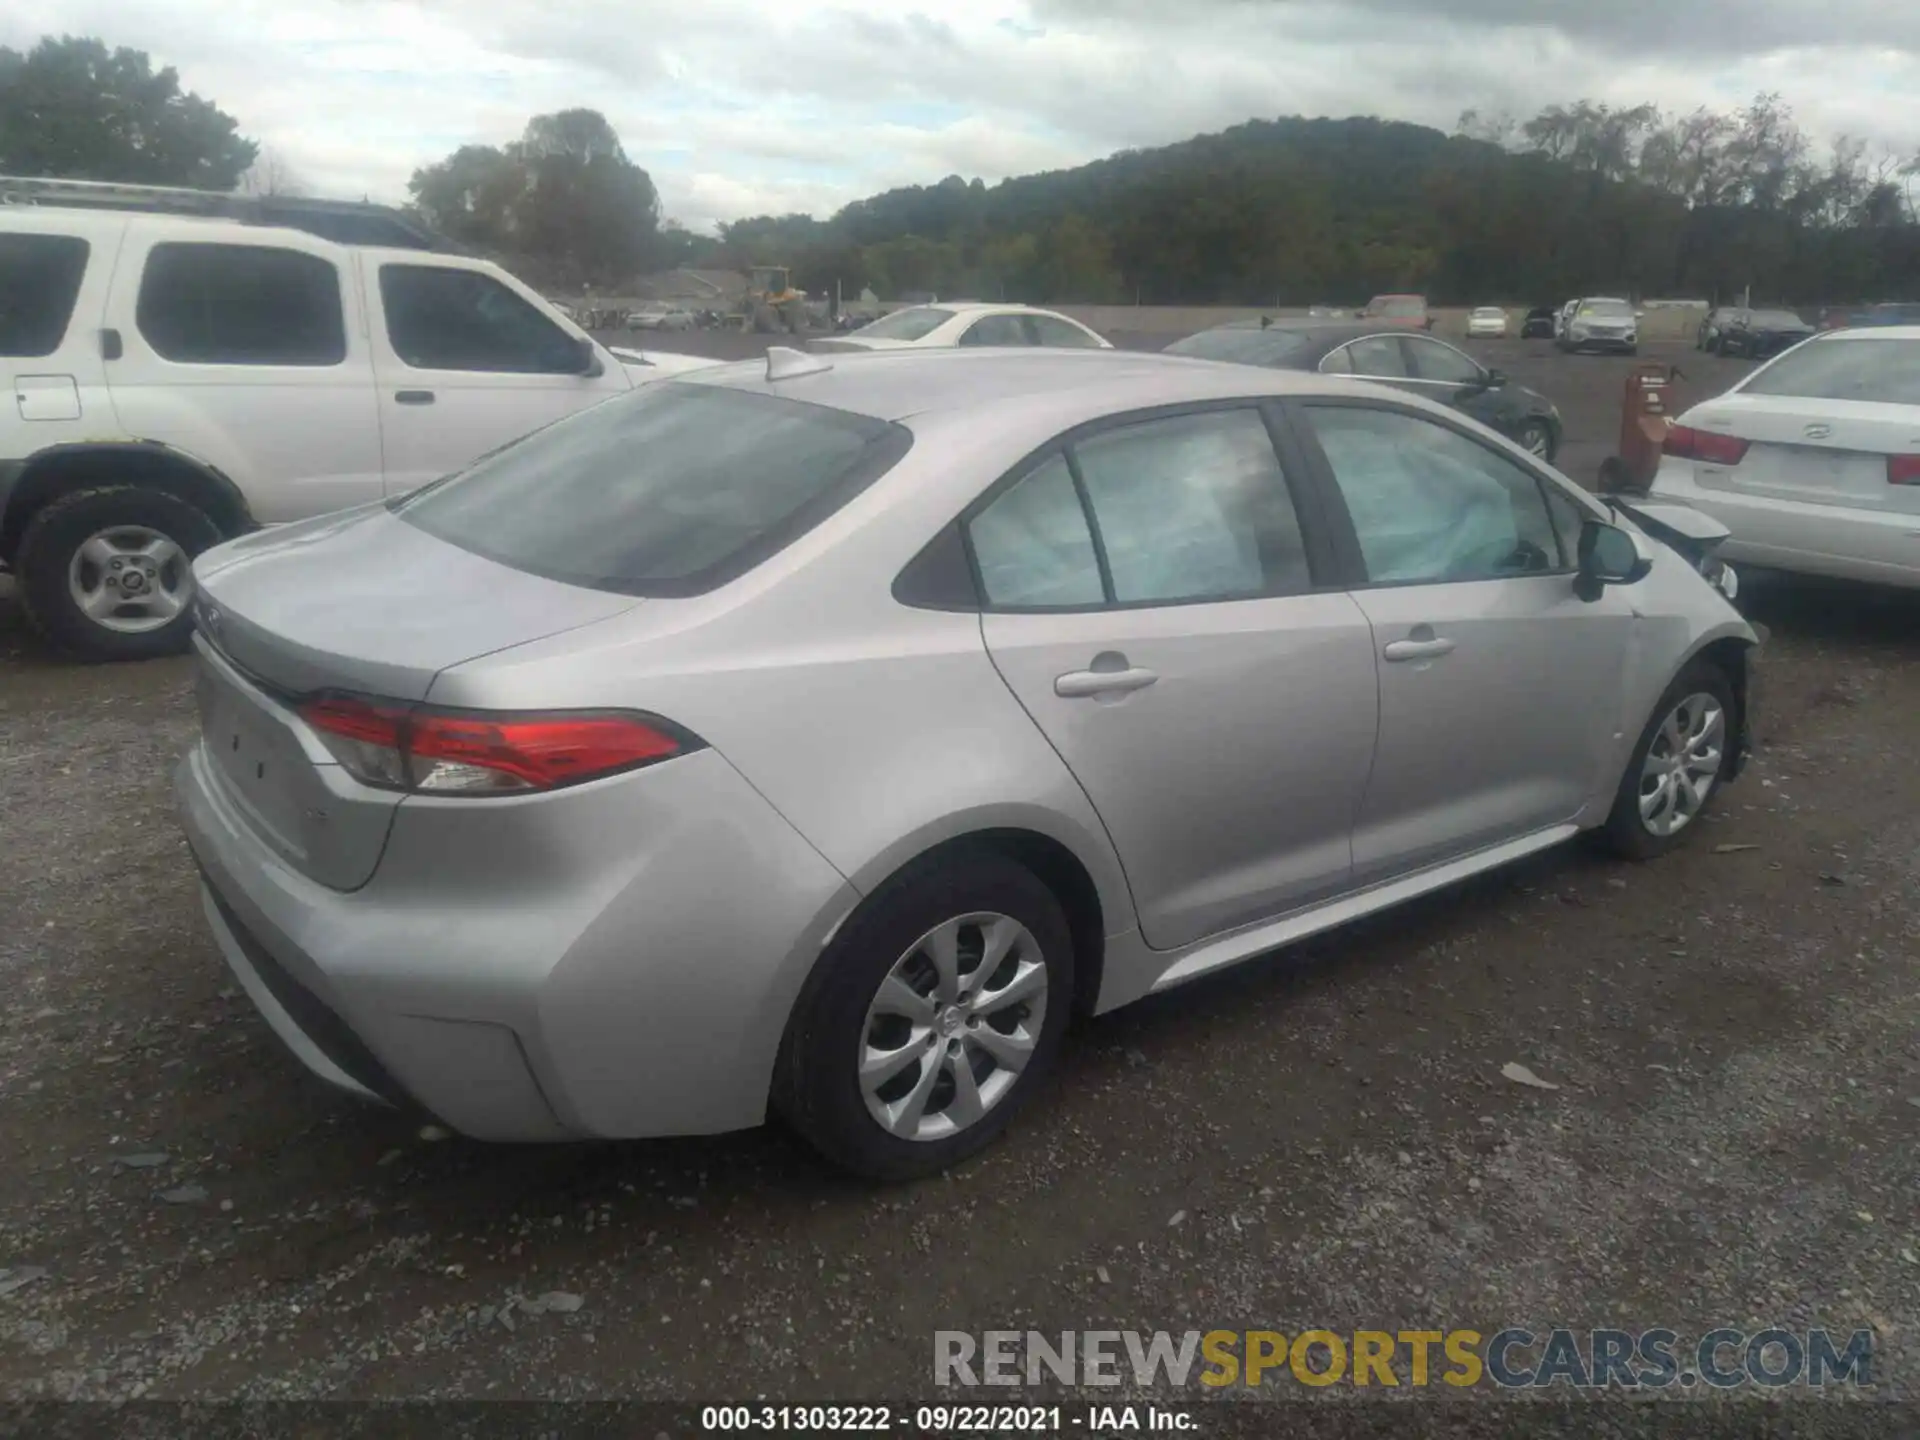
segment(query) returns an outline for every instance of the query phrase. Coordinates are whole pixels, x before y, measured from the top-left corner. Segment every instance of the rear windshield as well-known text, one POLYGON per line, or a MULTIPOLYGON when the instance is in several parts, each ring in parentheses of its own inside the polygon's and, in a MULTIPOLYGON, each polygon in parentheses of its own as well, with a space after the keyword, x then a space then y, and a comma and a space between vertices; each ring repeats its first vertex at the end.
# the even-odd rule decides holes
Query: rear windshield
POLYGON ((1577 309, 1580 316, 1595 316, 1605 318, 1634 318, 1634 308, 1626 302, 1619 300, 1600 299, 1582 302, 1577 309))
POLYGON ((1174 342, 1166 347, 1163 353, 1252 364, 1275 364, 1284 357, 1303 348, 1309 338, 1306 332, 1281 329, 1266 330, 1233 328, 1204 331, 1174 342))
POLYGON ((716 387, 662 381, 579 413, 484 457, 466 470, 393 503, 395 514, 436 537, 512 568, 583 587, 637 595, 696 594, 744 573, 816 525, 898 461, 911 441, 904 428, 820 406, 716 387))
POLYGON ((1802 328, 1805 324, 1796 313, 1781 310, 1754 311, 1750 323, 1756 326, 1772 328, 1802 328))
POLYGON ((1425 315, 1427 307, 1424 299, 1417 297, 1378 297, 1370 308, 1374 314, 1385 317, 1398 318, 1425 315))
POLYGON ((1803 343, 1773 364, 1754 374, 1742 388, 1743 393, 1834 400, 1850 400, 1909 405, 1920 404, 1920 341, 1868 338, 1863 336, 1839 340, 1816 340, 1803 343))
POLYGON ((59 348, 66 331, 87 264, 89 246, 85 240, 62 236, 16 233, 0 235, 0 355, 19 357, 46 357, 59 348))
POLYGON ((861 328, 862 336, 909 341, 922 338, 953 317, 954 311, 935 307, 914 307, 886 314, 861 328))
POLYGON ((1473 311, 1474 318, 1504 318, 1505 311, 1498 307, 1481 307, 1473 311))

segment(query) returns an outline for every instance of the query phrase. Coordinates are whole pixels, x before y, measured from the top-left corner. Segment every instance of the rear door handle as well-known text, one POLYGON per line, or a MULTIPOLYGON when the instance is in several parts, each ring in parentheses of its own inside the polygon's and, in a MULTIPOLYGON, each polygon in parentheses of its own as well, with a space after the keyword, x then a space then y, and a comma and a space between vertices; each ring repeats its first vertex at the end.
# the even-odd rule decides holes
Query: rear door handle
POLYGON ((1453 640, 1442 638, 1421 639, 1406 639, 1390 642, 1383 647, 1383 657, 1392 662, 1401 662, 1445 656, 1455 648, 1453 640))
POLYGON ((1134 667, 1120 670, 1087 670, 1071 672, 1058 676, 1054 683, 1055 694, 1062 698, 1079 698, 1136 691, 1153 685, 1159 677, 1155 671, 1134 667))
POLYGON ((402 390, 396 392, 395 399, 397 403, 405 405, 422 405, 435 403, 435 393, 429 390, 402 390))

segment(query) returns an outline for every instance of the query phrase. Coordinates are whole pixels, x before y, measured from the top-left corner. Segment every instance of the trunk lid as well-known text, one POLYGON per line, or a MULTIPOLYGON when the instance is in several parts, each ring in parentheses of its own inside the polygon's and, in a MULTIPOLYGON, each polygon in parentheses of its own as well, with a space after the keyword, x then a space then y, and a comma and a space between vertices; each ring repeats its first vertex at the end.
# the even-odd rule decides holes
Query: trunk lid
POLYGON ((1725 466, 1702 461, 1695 464, 1696 482, 1705 490, 1906 515, 1920 515, 1920 486, 1890 484, 1887 456, 1920 454, 1920 411, 1912 406, 1857 400, 1732 393, 1698 407, 1683 422, 1703 431, 1747 439, 1749 448, 1737 465, 1725 466))
POLYGON ((262 532, 210 551, 196 566, 197 696, 209 781, 263 843, 296 871, 333 889, 355 890, 373 875, 402 795, 355 782, 297 713, 299 698, 323 690, 346 690, 399 701, 422 701, 436 675, 454 664, 612 617, 641 603, 631 597, 577 588, 511 570, 436 539, 376 507, 262 532))

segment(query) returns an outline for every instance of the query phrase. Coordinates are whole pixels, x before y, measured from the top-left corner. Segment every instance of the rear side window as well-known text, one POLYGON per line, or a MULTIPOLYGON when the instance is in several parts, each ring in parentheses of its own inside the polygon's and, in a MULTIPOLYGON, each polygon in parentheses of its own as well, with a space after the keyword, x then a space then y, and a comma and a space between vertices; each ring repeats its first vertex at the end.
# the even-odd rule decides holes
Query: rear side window
POLYGON ((1806 342, 1755 374, 1739 389, 1746 394, 1913 405, 1920 404, 1920 341, 1860 337, 1806 342))
POLYGON ((578 374, 583 366, 577 341, 510 288, 484 273, 451 267, 392 264, 380 266, 379 285, 390 344, 401 362, 412 368, 498 373, 578 374))
POLYGON ((156 354, 172 362, 222 365, 327 366, 343 362, 347 351, 338 272, 329 261, 299 251, 263 246, 196 243, 161 243, 150 250, 137 299, 136 325, 156 354))
POLYGON ((77 237, 0 233, 0 356, 35 357, 50 355, 59 348, 68 326, 89 256, 89 243, 77 237))
POLYGON ((715 387, 661 381, 564 419, 478 461, 465 471, 393 503, 394 513, 432 535, 509 567, 571 584, 625 594, 670 596, 700 593, 745 572, 815 526, 897 462, 911 443, 909 433, 897 426, 820 406, 715 387))
POLYGON ((1026 317, 1026 325, 1033 338, 1033 343, 1039 346, 1061 348, 1100 348, 1094 337, 1076 325, 1050 315, 1033 315, 1026 317))
POLYGON ((1022 347, 1030 344, 1019 315, 990 315, 977 321, 964 332, 959 343, 964 346, 1022 347))

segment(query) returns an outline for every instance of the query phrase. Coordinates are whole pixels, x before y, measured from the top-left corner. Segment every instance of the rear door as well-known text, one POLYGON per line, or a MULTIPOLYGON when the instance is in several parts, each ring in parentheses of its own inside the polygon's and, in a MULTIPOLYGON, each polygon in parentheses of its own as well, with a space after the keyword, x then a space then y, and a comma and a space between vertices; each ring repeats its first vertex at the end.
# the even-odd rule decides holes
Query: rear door
POLYGON ((1148 945, 1166 950, 1312 902, 1346 888, 1351 871, 1349 833, 1373 749, 1377 684, 1368 622, 1348 594, 1316 588, 1317 545, 1311 513, 1298 506, 1258 407, 1236 406, 1129 416, 1077 434, 999 487, 969 519, 966 531, 984 591, 983 635, 997 669, 1088 793, 1122 859, 1148 945))
POLYGON ((12 412, 0 426, 0 460, 20 459, 54 443, 115 436, 116 428, 105 380, 99 329, 123 224, 91 220, 83 226, 62 225, 59 220, 36 216, 24 222, 24 207, 9 216, 9 229, 0 235, 0 359, 10 387, 12 412))
POLYGON ((240 485, 255 519, 268 523, 297 520, 381 498, 380 444, 365 329, 345 251, 307 234, 264 229, 244 242, 206 239, 202 225, 185 223, 133 225, 125 236, 106 318, 124 352, 107 366, 114 408, 124 435, 162 440, 221 470, 240 485))
POLYGON ((1353 835, 1354 884, 1375 882, 1571 821, 1610 781, 1604 770, 1617 726, 1633 617, 1631 594, 1611 587, 1590 605, 1573 594, 1574 547, 1585 509, 1554 482, 1436 417, 1354 397, 1293 406, 1305 449, 1327 489, 1339 547, 1358 584, 1353 596, 1370 622, 1378 664, 1379 738, 1353 835))
POLYGON ((387 494, 402 494, 458 469, 485 452, 631 387, 623 367, 599 346, 600 374, 582 375, 578 342, 584 333, 567 329, 526 290, 490 268, 436 255, 367 252, 360 257, 373 324, 372 345, 387 494))

